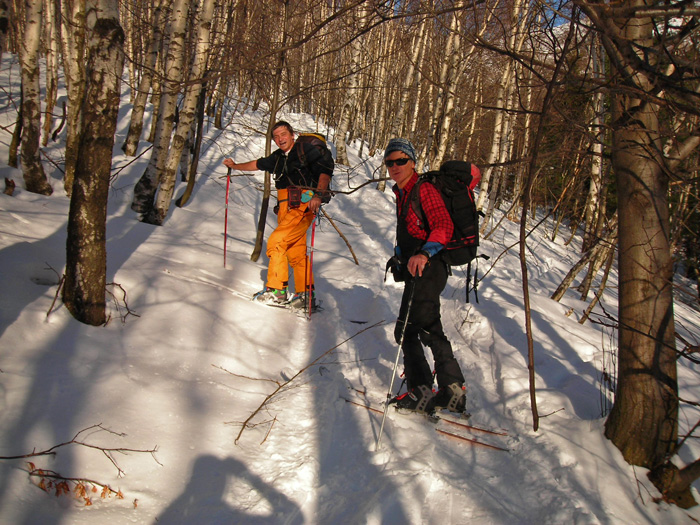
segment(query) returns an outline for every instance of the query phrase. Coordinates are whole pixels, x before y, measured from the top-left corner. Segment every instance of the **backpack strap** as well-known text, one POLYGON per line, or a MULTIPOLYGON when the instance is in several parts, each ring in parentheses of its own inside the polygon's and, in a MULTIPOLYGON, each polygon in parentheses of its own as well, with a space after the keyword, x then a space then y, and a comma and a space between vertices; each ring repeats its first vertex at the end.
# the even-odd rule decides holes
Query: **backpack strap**
MULTIPOLYGON (((425 180, 421 175, 419 177, 411 191, 409 198, 410 207, 411 207, 423 226, 422 225, 422 229, 428 230, 427 224, 422 208, 420 197, 420 187, 425 180)), ((408 211, 407 206, 403 216, 404 220, 407 215, 408 211)))

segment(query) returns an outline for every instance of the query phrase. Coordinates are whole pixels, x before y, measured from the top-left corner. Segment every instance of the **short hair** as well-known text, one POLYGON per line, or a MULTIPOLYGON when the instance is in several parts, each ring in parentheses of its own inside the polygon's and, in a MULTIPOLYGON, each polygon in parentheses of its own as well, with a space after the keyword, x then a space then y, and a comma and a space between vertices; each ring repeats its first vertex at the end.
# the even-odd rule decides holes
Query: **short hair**
POLYGON ((292 127, 288 122, 281 120, 280 120, 273 125, 271 132, 273 132, 277 129, 281 127, 282 127, 286 128, 289 132, 289 133, 293 135, 295 133, 292 127))

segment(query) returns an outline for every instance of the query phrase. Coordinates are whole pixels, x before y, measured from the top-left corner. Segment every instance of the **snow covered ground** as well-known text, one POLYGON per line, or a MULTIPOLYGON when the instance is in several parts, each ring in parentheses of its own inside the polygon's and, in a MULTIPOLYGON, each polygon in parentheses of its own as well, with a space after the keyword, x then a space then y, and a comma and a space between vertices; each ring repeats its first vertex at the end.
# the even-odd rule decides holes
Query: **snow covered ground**
MULTIPOLYGON (((75 322, 58 300, 49 316, 64 266, 68 198, 62 193, 61 173, 45 162, 55 193, 50 198, 24 192, 19 171, 0 163, 0 176, 16 180, 15 196, 0 196, 0 456, 14 456, 45 450, 75 437, 94 447, 132 449, 110 455, 79 444, 57 448, 56 455, 31 458, 35 466, 69 477, 86 478, 120 491, 124 499, 90 492, 91 506, 73 495, 51 496, 35 486, 40 480, 28 476, 26 459, 0 461, 0 523, 26 524, 151 523, 384 524, 696 523, 700 513, 653 502, 657 495, 643 469, 629 467, 603 435, 602 411, 612 396, 602 383, 604 372, 614 373, 615 335, 598 324, 577 322, 586 306, 572 288, 560 304, 548 298, 578 257, 580 243, 564 229, 552 241, 552 221, 546 221, 528 240, 540 430, 532 431, 521 281, 517 249, 505 250, 517 240, 517 225, 507 221, 480 248, 492 259, 479 262, 479 302, 464 303, 464 273, 457 268, 443 295, 443 321, 467 380, 471 424, 507 432, 505 436, 458 429, 458 433, 507 450, 488 448, 437 433, 435 424, 389 410, 380 451, 374 450, 382 415, 343 400, 382 407, 397 351, 392 332, 402 288, 383 276, 394 238, 394 208, 392 192, 380 193, 371 185, 335 198, 324 208, 351 245, 359 263, 327 220, 317 226, 314 255, 318 291, 324 310, 308 321, 287 311, 254 304, 244 298, 263 287, 267 258, 250 261, 261 198, 260 175, 234 177, 231 184, 226 268, 223 264, 226 169, 220 164, 225 155, 244 161, 261 155, 262 139, 248 129, 263 129, 260 114, 240 115, 223 131, 208 127, 194 195, 184 208, 174 208, 162 228, 140 223, 129 207, 133 186, 148 162, 148 153, 137 160, 124 158, 119 149, 127 130, 129 105, 125 101, 120 114, 107 230, 108 279, 126 291, 126 311, 119 287, 112 287, 122 307, 110 306, 112 318, 107 327, 91 327, 75 322)), ((356 143, 350 148, 352 168, 338 169, 333 188, 347 190, 363 184, 380 164, 380 157, 359 159, 356 143)), ((698 308, 677 303, 678 330, 691 342, 700 339, 698 308)), ((697 398, 697 367, 680 360, 679 376, 683 398, 697 398)), ((18 101, 18 74, 4 57, 1 82, 18 101)), ((616 316, 616 275, 611 276, 603 302, 605 310, 616 316)), ((6 127, 15 117, 7 92, 0 93, 0 118, 6 127)), ((309 115, 283 114, 299 130, 317 129, 309 115)), ((690 441, 681 452, 683 462, 700 457, 700 446, 690 441)), ((683 410, 683 432, 698 419, 698 411, 683 410)), ((0 135, 0 160, 6 161, 10 134, 0 135)), ((62 143, 47 146, 48 156, 60 160, 62 143)), ((268 215, 267 235, 274 228, 275 217, 268 215)))

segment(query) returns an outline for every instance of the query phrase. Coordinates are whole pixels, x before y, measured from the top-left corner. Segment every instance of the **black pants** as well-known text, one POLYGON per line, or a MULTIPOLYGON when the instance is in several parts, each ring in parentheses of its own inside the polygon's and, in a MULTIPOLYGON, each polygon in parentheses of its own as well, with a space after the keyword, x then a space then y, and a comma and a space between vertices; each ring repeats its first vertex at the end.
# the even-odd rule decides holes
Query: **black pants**
POLYGON ((409 275, 406 280, 399 314, 394 333, 397 344, 400 342, 412 289, 413 289, 413 298, 408 318, 403 344, 405 376, 409 390, 423 384, 431 388, 433 381, 432 374, 424 353, 423 344, 430 348, 434 359, 438 385, 441 388, 456 382, 463 385, 464 378, 458 363, 454 357, 451 345, 444 333, 440 314, 440 295, 446 284, 448 276, 447 266, 435 256, 424 269, 422 277, 414 278, 409 275))

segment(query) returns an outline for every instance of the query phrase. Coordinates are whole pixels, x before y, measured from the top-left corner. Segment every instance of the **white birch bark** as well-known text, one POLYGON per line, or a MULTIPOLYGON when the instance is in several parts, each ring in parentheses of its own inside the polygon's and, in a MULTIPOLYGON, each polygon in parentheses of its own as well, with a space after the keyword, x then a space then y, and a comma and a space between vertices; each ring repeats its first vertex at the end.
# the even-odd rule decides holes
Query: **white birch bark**
POLYGON ((20 53, 22 84, 22 127, 21 150, 21 163, 25 185, 27 191, 50 196, 53 190, 47 179, 40 160, 41 105, 39 55, 42 17, 42 0, 25 0, 25 24, 20 53))
POLYGON ((64 189, 69 196, 72 190, 75 168, 78 157, 78 150, 81 127, 81 119, 80 115, 85 86, 85 0, 66 0, 61 3, 61 12, 62 28, 61 35, 62 61, 67 93, 67 111, 65 161, 64 189))
MULTIPOLYGON (((347 91, 347 95, 341 112, 341 116, 336 135, 336 162, 341 165, 349 165, 346 147, 346 139, 350 124, 357 109, 359 78, 359 73, 361 64, 362 42, 360 38, 355 38, 350 45, 350 72, 348 80, 349 84, 347 91)), ((359 12, 356 19, 361 28, 365 22, 366 11, 364 7, 358 7, 359 12)))
MULTIPOLYGON (((431 164, 434 170, 439 167, 447 150, 450 135, 452 119, 454 114, 455 96, 458 80, 458 64, 462 59, 460 51, 461 45, 461 26, 459 12, 455 12, 452 18, 450 28, 450 37, 445 54, 447 58, 444 63, 444 82, 441 74, 441 97, 443 103, 439 109, 441 111, 440 126, 433 149, 434 153, 431 164)), ((455 7, 461 7, 461 2, 456 2, 455 7)))
POLYGON ((56 2, 48 1, 44 13, 44 30, 45 36, 44 40, 45 60, 46 65, 45 72, 45 80, 44 115, 42 145, 47 146, 53 123, 53 112, 56 102, 58 87, 58 57, 59 53, 58 46, 58 33, 57 26, 58 20, 56 16, 56 2))
POLYGON ((414 83, 413 88, 415 99, 407 128, 407 135, 410 137, 415 137, 418 120, 421 104, 421 98, 423 94, 423 89, 424 83, 422 80, 422 76, 420 73, 425 67, 427 52, 430 46, 430 33, 426 30, 420 43, 420 50, 418 58, 418 73, 414 77, 414 83))
POLYGON ((105 294, 106 278, 106 219, 113 146, 121 91, 120 87, 124 61, 123 46, 124 34, 119 22, 118 11, 118 0, 88 0, 86 4, 89 50, 86 70, 87 80, 83 112, 82 133, 68 218, 65 280, 63 288, 63 301, 67 308, 76 319, 89 325, 100 325, 106 322, 105 294))
POLYGON ((151 157, 147 168, 135 187, 131 208, 138 213, 144 214, 143 218, 147 220, 150 213, 154 208, 154 199, 161 178, 164 172, 174 123, 176 105, 183 75, 183 66, 185 58, 184 44, 187 25, 188 10, 191 2, 187 0, 175 0, 172 7, 171 23, 169 43, 165 59, 164 77, 162 85, 163 90, 161 95, 151 157))
POLYGON ((401 137, 404 127, 408 105, 408 100, 413 88, 420 80, 420 73, 416 71, 416 66, 419 62, 425 45, 425 37, 427 33, 427 21, 421 21, 417 32, 413 39, 411 55, 404 80, 399 103, 397 107, 395 108, 396 112, 393 119, 392 127, 390 133, 392 137, 401 137))
MULTIPOLYGON (((502 162, 504 150, 506 146, 507 138, 504 133, 505 121, 505 111, 497 111, 496 115, 491 148, 487 161, 488 166, 482 171, 482 176, 477 204, 477 209, 482 209, 489 192, 489 183, 494 169, 491 165, 497 162, 502 162)), ((509 38, 508 48, 517 53, 522 47, 526 34, 525 30, 526 17, 523 0, 515 0, 511 11, 513 24, 509 38)), ((498 88, 495 106, 507 109, 506 105, 510 100, 515 87, 513 79, 514 66, 509 60, 504 69, 498 88)), ((487 224, 485 220, 481 229, 483 233, 487 224)))
POLYGON ((163 0, 158 0, 154 3, 152 15, 152 26, 153 30, 150 39, 150 44, 145 59, 145 63, 141 73, 141 79, 135 94, 128 133, 122 148, 126 156, 134 156, 138 148, 139 141, 143 130, 143 118, 145 111, 146 104, 151 85, 159 51, 162 45, 162 38, 163 0))
MULTIPOLYGON (((474 86, 473 95, 474 95, 472 116, 470 122, 466 148, 467 153, 469 152, 474 144, 475 137, 478 139, 476 132, 476 123, 481 119, 481 107, 483 99, 483 91, 482 72, 481 67, 477 67, 476 78, 474 82, 474 86)), ((477 143, 475 147, 478 148, 479 144, 477 143)))
MULTIPOLYGON (((588 196, 585 204, 584 221, 584 236, 582 246, 584 253, 592 245, 593 239, 597 237, 598 213, 600 206, 600 197, 602 189, 603 169, 603 140, 604 134, 603 125, 603 93, 600 91, 593 94, 591 108, 593 115, 589 131, 593 138, 591 164, 591 175, 588 196)), ((600 59, 600 50, 597 38, 592 38, 591 53, 593 64, 593 73, 596 78, 602 78, 600 59)))
POLYGON ((198 99, 203 85, 202 80, 205 74, 211 46, 210 38, 211 34, 211 23, 215 4, 215 0, 202 0, 201 10, 199 16, 195 57, 184 99, 180 113, 180 118, 167 158, 156 201, 154 222, 160 225, 164 221, 170 206, 177 177, 177 171, 187 139, 195 119, 198 99))

